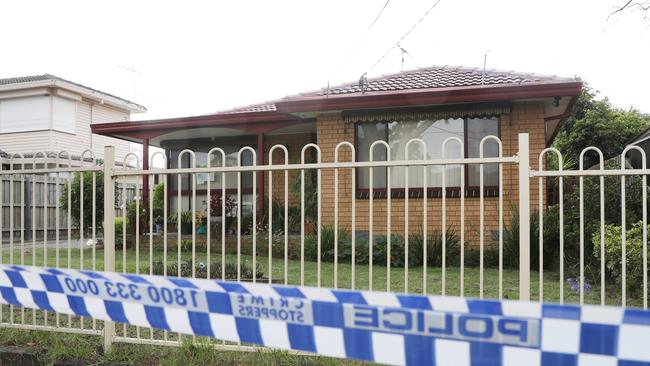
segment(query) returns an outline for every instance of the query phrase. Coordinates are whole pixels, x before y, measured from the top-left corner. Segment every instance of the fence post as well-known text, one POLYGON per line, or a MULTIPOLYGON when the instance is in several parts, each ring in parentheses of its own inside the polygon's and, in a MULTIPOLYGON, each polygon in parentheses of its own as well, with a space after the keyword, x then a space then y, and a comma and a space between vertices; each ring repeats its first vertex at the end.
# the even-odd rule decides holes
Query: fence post
MULTIPOLYGON (((114 272, 115 270, 115 197, 114 184, 113 180, 115 159, 115 148, 107 145, 104 149, 104 164, 103 168, 104 178, 104 221, 103 225, 104 247, 104 271, 114 272)), ((112 344, 115 327, 113 321, 104 321, 104 351, 108 351, 112 344)))
POLYGON ((519 301, 530 301, 530 174, 529 137, 529 133, 520 133, 518 136, 519 179, 519 279, 520 284, 519 295, 519 301))

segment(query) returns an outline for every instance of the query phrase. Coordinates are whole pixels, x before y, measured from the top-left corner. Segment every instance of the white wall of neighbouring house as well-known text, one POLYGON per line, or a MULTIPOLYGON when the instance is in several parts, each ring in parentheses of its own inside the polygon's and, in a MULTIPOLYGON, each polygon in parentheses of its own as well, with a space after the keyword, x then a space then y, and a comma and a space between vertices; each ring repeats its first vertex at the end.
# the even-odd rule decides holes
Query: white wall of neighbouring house
POLYGON ((33 96, 0 99, 0 149, 8 153, 30 153, 47 151, 52 152, 67 151, 74 155, 80 155, 85 150, 92 150, 96 158, 103 158, 104 146, 114 146, 116 150, 116 162, 122 162, 125 156, 130 152, 136 152, 141 155, 141 145, 118 139, 92 134, 90 127, 90 123, 100 123, 128 121, 130 117, 129 111, 115 108, 104 104, 88 101, 79 96, 75 100, 56 95, 39 95, 33 96))

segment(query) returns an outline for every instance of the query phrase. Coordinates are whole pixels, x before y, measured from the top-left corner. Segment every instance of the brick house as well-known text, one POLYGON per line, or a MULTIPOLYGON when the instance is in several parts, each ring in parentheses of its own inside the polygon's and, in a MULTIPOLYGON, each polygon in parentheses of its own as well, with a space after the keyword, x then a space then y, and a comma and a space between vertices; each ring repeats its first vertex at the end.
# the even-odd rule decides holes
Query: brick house
MULTIPOLYGON (((268 153, 271 146, 282 143, 288 149, 290 163, 300 162, 302 146, 314 142, 320 147, 322 162, 333 162, 335 146, 345 140, 355 145, 357 161, 368 161, 370 143, 380 139, 390 145, 392 160, 404 159, 406 141, 419 137, 427 143, 426 156, 430 159, 441 158, 441 143, 448 137, 457 137, 464 141, 464 157, 478 157, 479 142, 484 136, 493 135, 500 137, 504 157, 518 153, 517 134, 523 132, 530 133, 530 162, 536 166, 540 152, 551 143, 563 119, 569 116, 583 84, 576 79, 521 73, 444 66, 418 69, 286 97, 279 100, 208 115, 145 121, 92 124, 92 132, 143 144, 146 157, 149 144, 165 149, 169 168, 177 168, 179 151, 188 148, 196 151, 196 167, 207 166, 207 152, 214 147, 222 147, 227 155, 227 165, 237 165, 237 151, 244 146, 251 146, 257 153, 256 164, 268 164, 268 153)), ((374 231, 383 232, 386 228, 387 195, 391 194, 392 232, 404 233, 404 167, 392 168, 389 177, 386 168, 375 168, 373 179, 374 231), (386 187, 389 179, 391 184, 390 193, 386 187)), ((478 165, 464 168, 465 190, 465 220, 468 241, 476 236, 478 226, 479 186, 478 165)), ((423 168, 410 168, 409 231, 415 231, 422 226, 423 168)), ((498 165, 485 165, 485 197, 486 231, 494 231, 497 225, 498 165)), ((460 214, 460 167, 446 166, 447 225, 458 227, 460 214)), ((441 167, 428 167, 428 219, 430 227, 439 228, 441 220, 441 167)), ((356 230, 368 230, 369 167, 356 171, 356 230)), ((349 169, 339 169, 339 224, 350 227, 352 177, 349 169)), ((255 198, 259 207, 263 207, 268 176, 257 174, 257 192, 252 191, 252 173, 245 173, 242 179, 242 206, 250 208, 255 198)), ((503 164, 504 217, 510 217, 510 207, 518 202, 517 165, 503 164)), ((332 170, 322 170, 322 220, 325 225, 334 221, 334 174, 332 170)), ((197 176, 197 198, 197 203, 183 197, 181 204, 182 210, 205 209, 206 180, 211 178, 213 190, 220 187, 219 174, 197 176)), ((176 211, 178 186, 174 176, 168 188, 172 212, 176 211)), ((274 172, 274 197, 281 197, 284 188, 282 172, 274 172)), ((498 144, 489 140, 485 145, 485 156, 498 156, 498 144)), ((449 143, 446 157, 461 157, 458 144, 449 143)), ((184 175, 181 181, 182 196, 189 198, 190 180, 184 175)), ((341 147, 338 161, 350 161, 351 153, 349 147, 341 147)), ((384 148, 376 147, 373 160, 386 160, 387 154, 384 148)), ((225 178, 228 190, 236 187, 236 174, 225 178)), ((242 165, 252 165, 252 154, 242 154, 242 165)), ((538 196, 537 184, 531 184, 531 198, 535 203, 538 196)), ((274 164, 283 163, 282 153, 277 151, 272 159, 274 164)), ((191 166, 189 155, 185 154, 180 164, 184 167, 191 166)), ((419 160, 424 152, 414 152, 410 158, 419 160)), ((221 164, 213 159, 212 166, 221 164)))

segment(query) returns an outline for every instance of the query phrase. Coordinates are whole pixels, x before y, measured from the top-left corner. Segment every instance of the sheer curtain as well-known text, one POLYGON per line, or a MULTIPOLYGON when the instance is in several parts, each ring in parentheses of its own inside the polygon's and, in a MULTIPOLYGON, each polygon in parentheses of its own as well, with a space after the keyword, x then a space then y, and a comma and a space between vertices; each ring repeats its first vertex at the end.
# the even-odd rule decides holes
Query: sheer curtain
MULTIPOLYGON (((386 141, 386 135, 387 123, 365 123, 357 125, 357 151, 358 161, 370 161, 370 147, 376 140, 386 141)), ((386 188, 386 168, 373 168, 373 188, 386 188)), ((369 188, 369 182, 370 168, 358 168, 358 186, 365 189, 369 188)), ((386 161, 386 150, 384 146, 375 146, 373 160, 376 161, 386 161)))
MULTIPOLYGON (((480 157, 480 141, 486 136, 498 136, 498 120, 495 116, 491 118, 472 118, 468 119, 468 136, 467 140, 468 146, 468 155, 472 158, 480 157)), ((498 164, 484 164, 484 186, 498 186, 498 164)), ((468 180, 470 186, 480 186, 480 165, 469 165, 468 172, 468 180)), ((487 140, 484 145, 484 157, 498 157, 498 144, 493 140, 487 140)))
MULTIPOLYGON (((395 160, 403 160, 406 155, 406 145, 412 138, 420 138, 426 143, 426 153, 423 157, 421 143, 411 143, 408 159, 416 160, 423 159, 437 159, 442 158, 442 147, 444 140, 450 137, 457 137, 463 140, 464 124, 463 119, 443 119, 439 120, 428 120, 401 122, 394 122, 389 125, 389 141, 391 148, 391 157, 395 160)), ((442 166, 427 167, 428 179, 427 187, 442 187, 442 166)), ((422 187, 424 182, 423 175, 423 167, 409 167, 409 187, 422 187)), ((405 188, 405 175, 406 167, 400 167, 392 170, 391 177, 392 186, 398 188, 405 188)), ((446 183, 447 187, 460 185, 460 168, 456 166, 447 166, 446 183)), ((457 142, 450 142, 447 146, 446 158, 452 158, 463 157, 457 142)))

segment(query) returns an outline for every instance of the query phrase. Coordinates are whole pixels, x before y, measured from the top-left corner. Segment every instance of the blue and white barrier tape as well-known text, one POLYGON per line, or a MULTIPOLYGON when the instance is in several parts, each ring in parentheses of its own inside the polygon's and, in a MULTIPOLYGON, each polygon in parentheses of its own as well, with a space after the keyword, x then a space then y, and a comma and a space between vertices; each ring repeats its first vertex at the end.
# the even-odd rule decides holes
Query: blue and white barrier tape
POLYGON ((311 352, 325 356, 365 360, 388 364, 425 365, 650 365, 650 311, 594 306, 557 305, 508 301, 498 301, 317 288, 229 282, 210 280, 18 266, 0 265, 0 302, 32 308, 184 333, 250 343, 281 349, 311 352))

